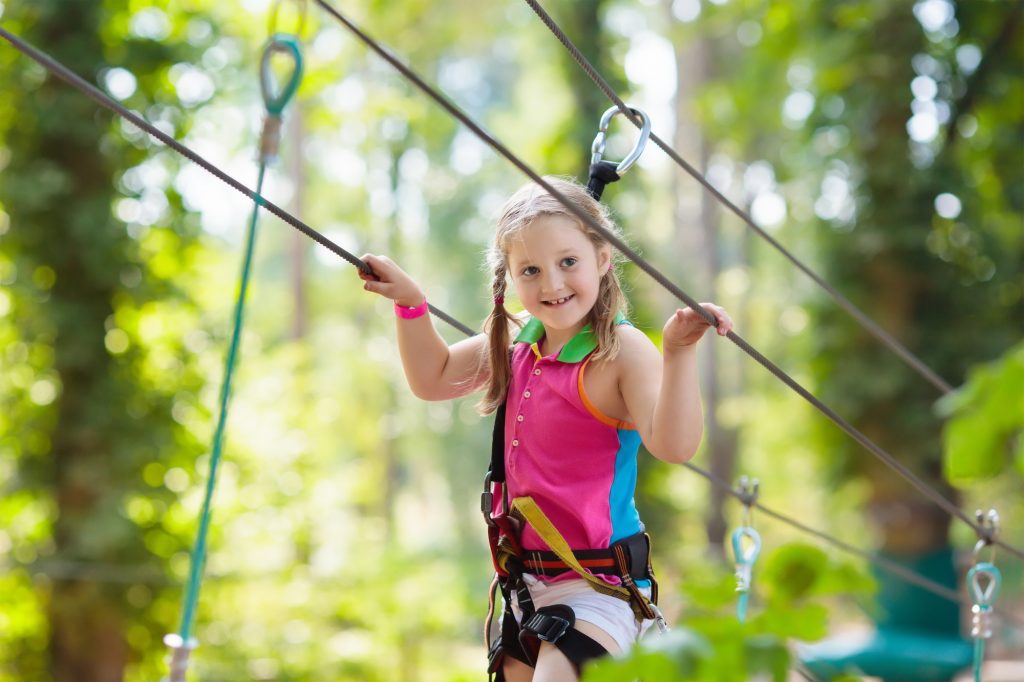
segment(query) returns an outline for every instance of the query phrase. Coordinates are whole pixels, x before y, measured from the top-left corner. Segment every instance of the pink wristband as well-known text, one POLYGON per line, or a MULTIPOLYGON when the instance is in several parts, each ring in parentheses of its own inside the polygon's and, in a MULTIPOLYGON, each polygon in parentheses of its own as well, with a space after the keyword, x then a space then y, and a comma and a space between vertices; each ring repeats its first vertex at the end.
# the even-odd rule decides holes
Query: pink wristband
POLYGON ((428 312, 428 305, 425 298, 422 303, 414 307, 403 306, 396 303, 394 305, 395 314, 402 319, 414 319, 422 316, 428 312))

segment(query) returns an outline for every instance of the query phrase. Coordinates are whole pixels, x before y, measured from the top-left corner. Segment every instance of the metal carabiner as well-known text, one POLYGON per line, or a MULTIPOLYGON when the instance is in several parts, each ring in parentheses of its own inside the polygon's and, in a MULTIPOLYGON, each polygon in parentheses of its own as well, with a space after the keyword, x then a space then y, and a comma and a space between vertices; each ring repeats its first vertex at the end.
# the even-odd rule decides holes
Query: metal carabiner
MULTIPOLYGON (((649 117, 641 110, 630 107, 630 111, 641 120, 641 127, 640 134, 630 153, 616 166, 616 172, 620 175, 624 174, 637 160, 642 153, 650 135, 651 125, 649 117)), ((591 165, 599 163, 602 159, 606 146, 606 134, 612 118, 617 114, 623 113, 618 107, 614 106, 606 110, 600 119, 599 130, 592 144, 592 152, 591 165)))

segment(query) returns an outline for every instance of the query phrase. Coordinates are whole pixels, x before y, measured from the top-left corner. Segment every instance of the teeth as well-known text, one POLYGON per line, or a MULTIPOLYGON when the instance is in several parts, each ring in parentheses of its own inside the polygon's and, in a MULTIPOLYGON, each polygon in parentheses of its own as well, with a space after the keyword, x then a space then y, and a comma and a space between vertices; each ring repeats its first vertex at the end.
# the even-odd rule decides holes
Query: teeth
POLYGON ((555 305, 563 303, 567 301, 571 297, 566 297, 558 299, 550 301, 549 300, 549 304, 553 304, 555 305))

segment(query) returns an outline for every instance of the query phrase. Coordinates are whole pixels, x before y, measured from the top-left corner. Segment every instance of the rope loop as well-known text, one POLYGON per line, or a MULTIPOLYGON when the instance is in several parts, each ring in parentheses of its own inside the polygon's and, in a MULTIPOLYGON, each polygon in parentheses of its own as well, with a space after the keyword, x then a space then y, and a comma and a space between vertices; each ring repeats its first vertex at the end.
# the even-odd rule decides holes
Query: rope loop
POLYGON ((742 475, 735 493, 743 505, 743 523, 732 532, 731 541, 735 563, 736 591, 739 595, 737 602, 737 616, 741 623, 745 621, 752 578, 752 569, 761 552, 762 542, 760 535, 751 525, 751 508, 756 503, 759 492, 759 481, 742 475))
POLYGON ((303 73, 303 62, 299 40, 294 34, 274 33, 270 38, 263 52, 260 65, 260 78, 261 90, 266 110, 269 115, 280 117, 285 107, 297 91, 303 73), (271 60, 275 54, 283 54, 291 57, 292 65, 290 76, 277 93, 274 92, 277 85, 271 66, 271 60))
POLYGON ((1001 572, 994 564, 987 562, 981 562, 972 567, 968 573, 967 579, 975 606, 985 610, 990 610, 998 595, 1001 587, 1001 572), (981 579, 987 579, 987 583, 983 585, 981 579))
MULTIPOLYGON (((618 175, 624 174, 640 157, 650 136, 651 128, 650 118, 641 110, 630 107, 629 111, 641 120, 642 124, 640 134, 633 148, 625 158, 616 165, 615 170, 618 175)), ((592 151, 591 166, 598 164, 602 161, 606 146, 606 134, 612 118, 616 115, 622 113, 616 105, 606 110, 600 120, 598 132, 592 144, 592 151)))

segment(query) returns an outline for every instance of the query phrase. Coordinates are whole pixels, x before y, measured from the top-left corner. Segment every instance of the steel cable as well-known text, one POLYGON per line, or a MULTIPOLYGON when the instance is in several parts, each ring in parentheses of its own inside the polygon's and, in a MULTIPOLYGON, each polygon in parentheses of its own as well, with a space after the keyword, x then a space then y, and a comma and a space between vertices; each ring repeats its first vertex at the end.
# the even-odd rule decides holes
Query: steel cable
MULTIPOLYGON (((753 221, 751 216, 726 197, 707 180, 701 173, 678 154, 673 148, 652 132, 649 138, 677 164, 760 237, 766 241, 796 267, 810 278, 869 333, 898 356, 921 376, 944 394, 951 392, 953 387, 896 339, 887 332, 830 284, 753 221)), ((641 123, 617 93, 568 37, 560 27, 536 0, 524 0, 565 48, 577 64, 632 123, 639 128, 641 123)))
MULTIPOLYGON (((316 230, 226 173, 186 146, 154 126, 137 114, 128 109, 48 55, 0 27, 0 35, 25 55, 31 58, 56 76, 109 110, 119 115, 242 194, 316 242, 368 274, 373 273, 358 257, 338 245, 316 230)), ((430 312, 469 337, 478 333, 431 304, 430 312)))
MULTIPOLYGON (((296 218, 247 188, 242 184, 174 139, 125 108, 94 86, 83 80, 57 61, 0 27, 0 35, 20 51, 66 82, 108 109, 121 116, 186 158, 200 166, 222 181, 263 206, 289 224, 332 251, 361 268, 366 266, 360 260, 296 218)), ((834 545, 937 595, 943 598, 965 603, 957 593, 892 561, 852 546, 822 531, 813 529, 793 519, 755 502, 752 506, 785 524, 834 545)), ((686 462, 685 466, 743 502, 747 498, 728 483, 691 463, 686 462)), ((459 321, 446 316, 445 321, 470 336, 476 333, 459 321)), ((995 611, 1019 624, 1024 625, 1017 617, 996 607, 995 611)), ((997 541, 1000 546, 1019 554, 1017 550, 997 541)))
MULTIPOLYGON (((393 51, 384 47, 325 0, 316 0, 317 4, 419 89, 464 125, 478 137, 565 206, 584 223, 600 234, 636 265, 676 297, 702 316, 713 326, 717 325, 715 318, 694 299, 643 258, 616 235, 605 228, 541 177, 503 144, 485 130, 444 95, 396 57, 393 51)), ((991 530, 977 523, 943 495, 918 477, 890 454, 857 429, 734 332, 730 330, 726 337, 831 420, 844 431, 938 506, 973 529, 975 533, 989 543, 998 545, 1019 558, 1024 559, 1024 552, 992 536, 991 530)))

